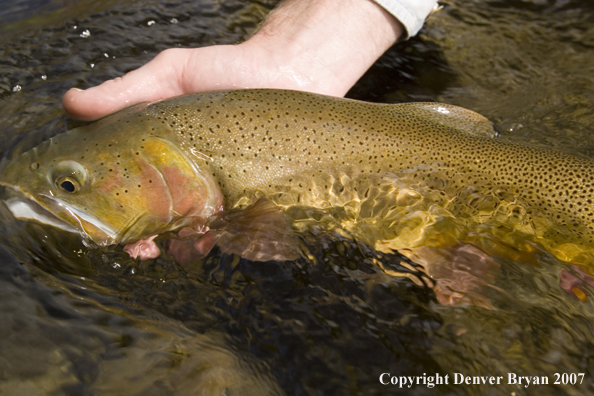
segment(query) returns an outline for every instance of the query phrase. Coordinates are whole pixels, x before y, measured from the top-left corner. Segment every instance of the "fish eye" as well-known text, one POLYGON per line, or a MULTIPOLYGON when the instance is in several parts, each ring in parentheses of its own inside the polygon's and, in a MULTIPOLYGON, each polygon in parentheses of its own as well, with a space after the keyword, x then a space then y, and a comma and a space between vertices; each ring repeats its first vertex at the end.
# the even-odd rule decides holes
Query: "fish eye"
POLYGON ((71 193, 75 193, 79 191, 80 189, 80 183, 75 179, 71 177, 61 177, 57 179, 55 183, 57 188, 64 192, 71 193))
POLYGON ((55 165, 47 177, 59 191, 71 194, 81 191, 86 183, 87 178, 88 180, 86 169, 78 163, 67 159, 66 161, 62 161, 55 165))

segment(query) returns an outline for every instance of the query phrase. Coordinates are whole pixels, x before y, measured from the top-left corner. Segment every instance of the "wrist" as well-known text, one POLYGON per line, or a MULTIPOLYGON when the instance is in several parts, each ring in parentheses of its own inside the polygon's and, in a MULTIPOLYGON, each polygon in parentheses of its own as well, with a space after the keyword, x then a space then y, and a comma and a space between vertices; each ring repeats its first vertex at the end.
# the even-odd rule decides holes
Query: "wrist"
POLYGON ((270 14, 259 31, 251 39, 239 45, 247 56, 258 56, 260 68, 252 72, 263 74, 259 77, 268 79, 268 85, 272 87, 304 90, 342 97, 384 51, 391 46, 403 32, 403 28, 398 21, 371 0, 288 0, 270 14), (261 64, 268 65, 262 69, 261 64))

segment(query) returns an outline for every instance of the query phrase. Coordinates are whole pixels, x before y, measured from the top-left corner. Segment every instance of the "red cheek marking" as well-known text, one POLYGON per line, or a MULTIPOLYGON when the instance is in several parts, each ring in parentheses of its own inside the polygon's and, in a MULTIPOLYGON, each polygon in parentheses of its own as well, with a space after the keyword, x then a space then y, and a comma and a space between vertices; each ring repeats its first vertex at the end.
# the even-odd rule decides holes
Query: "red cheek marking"
POLYGON ((115 168, 112 172, 109 172, 107 176, 102 180, 96 184, 96 188, 103 192, 110 193, 115 190, 121 187, 123 178, 121 173, 119 169, 115 168))
POLYGON ((172 202, 170 192, 168 187, 158 171, 143 158, 137 158, 136 161, 141 170, 139 176, 143 194, 146 200, 148 208, 151 214, 159 219, 163 223, 167 223, 171 220, 172 202))
POLYGON ((201 181, 194 174, 190 175, 181 171, 177 166, 167 166, 162 169, 162 174, 166 181, 173 201, 173 208, 174 212, 182 216, 190 216, 196 214, 200 214, 205 205, 206 197, 208 193, 201 181))

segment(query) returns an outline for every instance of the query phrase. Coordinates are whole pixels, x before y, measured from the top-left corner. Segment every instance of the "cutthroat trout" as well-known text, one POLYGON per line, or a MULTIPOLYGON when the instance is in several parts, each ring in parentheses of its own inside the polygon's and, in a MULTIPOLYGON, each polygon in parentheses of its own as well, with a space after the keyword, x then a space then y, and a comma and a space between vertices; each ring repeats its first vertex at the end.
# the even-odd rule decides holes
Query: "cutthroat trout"
MULTIPOLYGON (((16 192, 7 204, 16 217, 30 217, 33 209, 40 219, 79 233, 100 245, 130 243, 175 230, 190 239, 226 226, 247 233, 260 217, 265 219, 259 233, 275 230, 278 237, 300 229, 300 220, 323 212, 336 220, 332 225, 382 250, 439 243, 434 237, 449 226, 453 241, 472 241, 484 231, 498 233, 500 240, 510 240, 520 235, 546 248, 565 261, 582 261, 594 244, 594 161, 547 149, 526 146, 496 139, 492 123, 472 111, 439 103, 376 104, 285 90, 239 90, 195 94, 130 108, 92 124, 61 133, 4 165, 0 183, 16 192), (288 229, 272 218, 284 218, 294 222, 288 229), (242 223, 242 212, 249 220, 242 223), (435 236, 427 235, 432 226, 435 236)), ((242 253, 250 259, 267 259, 292 256, 250 249, 242 253)))

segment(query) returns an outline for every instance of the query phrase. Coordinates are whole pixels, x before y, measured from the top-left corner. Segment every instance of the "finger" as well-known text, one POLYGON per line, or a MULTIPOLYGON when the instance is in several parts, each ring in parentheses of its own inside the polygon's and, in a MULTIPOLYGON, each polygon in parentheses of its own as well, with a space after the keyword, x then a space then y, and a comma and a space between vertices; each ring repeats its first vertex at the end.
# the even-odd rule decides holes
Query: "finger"
POLYGON ((180 83, 182 74, 187 57, 187 50, 179 49, 164 51, 144 66, 116 79, 107 81, 98 86, 83 90, 72 88, 63 97, 63 107, 71 117, 83 120, 94 120, 141 102, 153 101, 185 93, 180 83))

